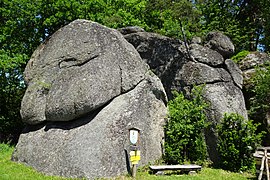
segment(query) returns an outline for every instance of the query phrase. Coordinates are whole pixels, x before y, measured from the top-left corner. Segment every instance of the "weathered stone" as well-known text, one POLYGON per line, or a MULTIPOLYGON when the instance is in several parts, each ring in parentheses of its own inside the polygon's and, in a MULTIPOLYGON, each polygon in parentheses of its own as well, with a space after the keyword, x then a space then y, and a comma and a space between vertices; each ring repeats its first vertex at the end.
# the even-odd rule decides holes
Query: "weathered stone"
POLYGON ((243 81, 242 71, 239 68, 232 60, 228 59, 226 61, 225 59, 225 64, 227 69, 231 75, 234 82, 240 89, 242 89, 243 81))
POLYGON ((183 43, 178 40, 173 39, 151 33, 143 32, 145 33, 136 33, 124 36, 136 49, 140 54, 140 55, 161 80, 167 93, 169 99, 173 98, 171 90, 184 91, 188 94, 194 85, 206 84, 204 97, 210 104, 207 115, 208 119, 212 126, 205 132, 208 148, 208 154, 215 165, 219 163, 219 157, 216 150, 217 142, 217 135, 215 132, 215 125, 219 123, 225 112, 229 113, 234 112, 241 114, 247 119, 247 113, 244 100, 243 95, 239 87, 241 83, 241 75, 233 62, 227 60, 225 64, 223 56, 218 52, 223 52, 223 55, 229 56, 235 50, 228 37, 221 36, 220 42, 216 37, 216 36, 212 38, 218 46, 222 50, 215 49, 214 43, 211 47, 217 51, 202 46, 198 44, 191 44, 189 47, 190 57, 186 50, 183 43))
POLYGON ((144 32, 146 31, 142 28, 137 26, 127 26, 129 27, 119 28, 118 30, 120 33, 124 35, 134 33, 140 32, 144 32))
POLYGON ((180 40, 170 38, 153 33, 143 32, 131 34, 124 36, 136 49, 139 53, 143 60, 149 65, 151 69, 161 80, 169 98, 173 98, 171 92, 174 88, 174 83, 175 75, 177 72, 183 65, 187 59, 187 54, 185 50, 183 42, 179 41, 180 40))
MULTIPOLYGON (((183 42, 179 41, 179 40, 166 37, 158 34, 145 32, 138 32, 140 33, 129 34, 124 36, 128 41, 130 43, 134 46, 139 53, 142 58, 150 67, 157 74, 164 72, 160 70, 160 67, 165 66, 171 62, 172 60, 177 59, 181 60, 184 56, 183 52, 179 51, 180 48, 183 48, 183 42)), ((166 70, 166 67, 162 68, 166 70)))
POLYGON ((141 59, 148 63, 151 69, 161 80, 166 90, 168 97, 172 99, 171 90, 190 91, 193 85, 206 84, 204 97, 210 104, 207 115, 208 119, 212 126, 205 132, 210 158, 216 165, 219 161, 216 149, 217 137, 214 126, 219 123, 224 113, 237 112, 246 118, 247 114, 241 90, 237 86, 240 82, 236 69, 230 60, 225 62, 223 57, 217 51, 226 58, 234 48, 222 47, 227 40, 215 41, 213 37, 207 45, 215 51, 197 44, 192 44, 189 52, 181 41, 152 33, 131 31, 131 33, 124 36, 134 47, 125 41, 119 32, 88 21, 79 20, 74 22, 58 31, 46 44, 39 47, 28 64, 25 73, 28 86, 23 102, 22 113, 26 122, 34 124, 45 120, 52 121, 37 125, 33 125, 22 134, 12 159, 28 164, 45 173, 73 177, 84 177, 91 178, 115 176, 125 172, 127 167, 126 151, 129 147, 128 136, 128 128, 133 127, 141 128, 141 144, 142 160, 140 165, 144 165, 159 158, 162 152, 161 145, 163 134, 164 119, 166 112, 166 96, 159 80, 153 75, 147 75, 149 68, 141 59), (215 48, 217 43, 222 50, 215 48), (66 122, 53 122, 55 121, 68 121, 66 122), (139 53, 135 51, 134 46, 139 53))
POLYGON ((212 113, 208 116, 211 117, 211 122, 215 122, 218 123, 221 118, 222 118, 225 112, 230 113, 232 112, 237 113, 241 115, 245 118, 247 119, 247 113, 246 111, 244 98, 242 92, 240 88, 236 88, 234 84, 231 82, 219 82, 221 83, 207 84, 206 85, 206 90, 204 96, 210 103, 211 105, 211 111, 212 113))
POLYGON ((188 47, 190 47, 190 53, 191 55, 196 61, 207 64, 207 65, 214 66, 222 65, 224 62, 224 60, 222 56, 217 52, 206 47, 204 47, 198 44, 192 44, 188 47))
POLYGON ((145 165, 160 158, 162 154, 162 138, 164 137, 163 130, 167 110, 165 104, 167 100, 165 92, 160 81, 154 74, 149 75, 133 89, 126 93, 115 98, 107 105, 82 118, 67 122, 47 122, 40 125, 28 126, 22 134, 13 154, 13 160, 27 164, 44 173, 52 175, 57 175, 69 177, 85 177, 91 179, 102 177, 111 177, 126 173, 129 166, 128 154, 130 151, 129 132, 129 128, 135 127, 140 129, 140 148, 142 157, 139 165, 145 165))
POLYGON ((207 42, 206 46, 218 52, 226 59, 231 57, 234 53, 235 49, 233 44, 230 38, 224 35, 223 33, 219 32, 209 32, 206 37, 207 42))
POLYGON ((221 83, 206 84, 204 96, 205 100, 210 103, 210 107, 207 110, 207 120, 212 123, 206 131, 205 130, 206 141, 208 149, 208 153, 211 160, 216 165, 220 162, 219 155, 217 151, 217 140, 216 125, 219 124, 225 113, 237 113, 241 115, 246 119, 248 118, 246 109, 244 97, 240 88, 236 87, 232 82, 219 82, 221 83))
POLYGON ((45 120, 50 121, 68 121, 77 118, 102 106, 115 97, 134 88, 138 83, 144 79, 144 75, 148 69, 147 65, 143 63, 139 55, 136 51, 133 46, 128 43, 118 31, 110 29, 96 23, 84 20, 76 20, 59 30, 44 44, 37 49, 28 63, 24 73, 28 86, 22 102, 21 110, 21 114, 24 121, 31 124, 35 124, 45 120))
POLYGON ((251 52, 243 59, 238 63, 239 65, 239 67, 242 71, 243 79, 243 83, 246 89, 251 87, 252 86, 254 85, 250 83, 251 76, 252 77, 256 71, 255 68, 263 65, 270 62, 270 57, 266 53, 260 52, 251 52))
POLYGON ((260 52, 251 52, 243 59, 239 62, 238 63, 239 67, 242 71, 243 80, 243 84, 245 92, 245 94, 244 94, 247 100, 251 98, 248 91, 245 91, 248 89, 252 87, 253 87, 253 83, 250 82, 250 80, 254 75, 256 71, 255 68, 258 67, 262 66, 266 63, 268 63, 270 62, 270 58, 266 53, 260 52))
POLYGON ((202 39, 199 37, 193 37, 191 41, 191 44, 202 44, 202 39))
POLYGON ((190 61, 185 64, 176 76, 177 77, 183 81, 185 85, 189 86, 194 85, 198 85, 205 84, 211 83, 209 84, 220 82, 227 82, 231 81, 231 77, 230 75, 225 69, 221 68, 214 68, 204 64, 200 63, 195 63, 190 61))
POLYGON ((252 52, 250 53, 243 59, 239 62, 239 68, 243 71, 251 69, 253 69, 257 66, 263 65, 265 63, 270 62, 270 58, 268 54, 267 53, 259 52, 252 52))

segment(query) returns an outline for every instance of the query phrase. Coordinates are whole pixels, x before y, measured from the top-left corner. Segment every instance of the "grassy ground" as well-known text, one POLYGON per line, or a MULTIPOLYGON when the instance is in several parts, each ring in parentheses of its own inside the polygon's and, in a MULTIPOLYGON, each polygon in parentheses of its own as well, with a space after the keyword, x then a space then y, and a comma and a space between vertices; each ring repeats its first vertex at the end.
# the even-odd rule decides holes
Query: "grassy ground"
MULTIPOLYGON (((14 148, 9 146, 5 144, 0 144, 0 180, 68 180, 68 178, 64 178, 53 176, 46 176, 38 172, 31 168, 21 164, 13 162, 10 159, 14 148)), ((257 179, 253 175, 249 174, 243 174, 233 173, 218 169, 204 168, 203 167, 202 171, 195 175, 178 175, 174 174, 157 176, 149 174, 146 169, 144 170, 140 170, 137 174, 136 179, 141 180, 238 180, 257 179)), ((117 180, 130 180, 133 178, 126 176, 121 176, 113 179, 117 180)))

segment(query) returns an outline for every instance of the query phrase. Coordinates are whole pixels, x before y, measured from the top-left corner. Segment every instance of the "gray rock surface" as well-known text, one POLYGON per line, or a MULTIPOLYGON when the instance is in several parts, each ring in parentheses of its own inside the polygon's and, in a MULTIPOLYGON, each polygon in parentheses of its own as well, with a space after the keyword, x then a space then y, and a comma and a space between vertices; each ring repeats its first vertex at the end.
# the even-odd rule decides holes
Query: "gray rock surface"
POLYGON ((136 33, 130 34, 124 36, 136 49, 139 53, 142 59, 149 65, 151 69, 161 80, 163 84, 167 94, 169 98, 173 98, 171 92, 174 88, 174 83, 175 75, 179 69, 183 66, 187 58, 188 57, 184 47, 184 43, 182 41, 153 33, 143 32, 136 33))
POLYGON ((164 136, 163 128, 167 111, 165 104, 167 100, 163 87, 159 79, 155 75, 150 73, 133 89, 121 95, 116 97, 104 107, 93 112, 82 118, 67 122, 47 122, 40 125, 30 126, 21 134, 20 139, 13 154, 13 160, 27 164, 44 173, 52 175, 57 175, 69 177, 85 177, 91 179, 102 177, 113 177, 128 172, 129 162, 127 154, 130 152, 129 133, 128 129, 134 127, 141 129, 140 140, 141 160, 139 165, 146 165, 150 162, 153 162, 161 157, 162 153, 162 140, 164 136))
POLYGON ((145 33, 135 33, 124 36, 136 49, 140 54, 143 60, 148 63, 150 67, 157 75, 161 80, 167 93, 169 99, 173 98, 172 94, 170 94, 172 90, 183 91, 188 94, 194 85, 206 84, 204 97, 210 104, 207 113, 208 120, 213 124, 205 133, 210 157, 214 164, 218 164, 219 158, 216 148, 217 142, 217 136, 215 128, 215 125, 219 123, 225 112, 230 113, 235 112, 240 114, 247 118, 247 113, 244 98, 241 89, 241 74, 235 63, 229 60, 224 61, 224 57, 219 52, 225 53, 226 57, 233 52, 234 47, 233 46, 227 37, 221 36, 221 40, 215 38, 220 36, 214 36, 211 40, 215 40, 219 48, 223 48, 222 51, 214 48, 214 43, 211 47, 217 51, 202 46, 198 44, 192 44, 189 46, 190 58, 181 41, 150 33, 143 32, 145 33))
POLYGON ((144 79, 144 75, 149 68, 147 64, 143 63, 139 55, 133 47, 123 37, 117 30, 110 29, 96 23, 84 20, 76 20, 56 32, 46 43, 41 45, 34 53, 27 65, 24 74, 28 87, 22 101, 21 114, 24 122, 32 124, 36 124, 46 120, 49 121, 68 121, 77 118, 102 106, 115 97, 134 88, 138 83, 144 79))
POLYGON ((202 44, 202 39, 199 37, 193 37, 191 40, 190 44, 202 44))
POLYGON ((142 28, 137 26, 127 26, 129 27, 119 28, 118 30, 120 33, 124 35, 134 33, 140 32, 144 32, 146 31, 142 28))
POLYGON ((218 32, 209 32, 206 37, 207 42, 206 45, 208 47, 218 52, 226 59, 231 57, 234 53, 235 49, 233 44, 230 38, 223 34, 224 33, 218 32))
POLYGON ((139 165, 145 165, 162 157, 162 143, 164 135, 164 128, 167 111, 166 105, 167 97, 162 84, 158 77, 149 70, 149 66, 141 59, 138 53, 131 44, 129 44, 119 32, 90 21, 82 20, 76 20, 56 32, 46 43, 41 45, 34 53, 25 70, 25 77, 28 87, 22 102, 21 113, 24 120, 28 124, 21 136, 12 157, 14 161, 22 162, 44 173, 69 177, 85 177, 91 179, 105 177, 113 177, 128 172, 130 167, 129 160, 130 145, 129 138, 129 128, 135 127, 141 129, 140 140, 141 160, 139 165))
POLYGON ((231 75, 234 82, 240 89, 242 89, 243 81, 242 71, 240 69, 237 64, 235 64, 232 60, 228 59, 226 60, 225 61, 226 69, 228 70, 231 75))
POLYGON ((219 82, 227 82, 231 81, 231 77, 230 75, 225 69, 221 68, 214 68, 209 66, 205 64, 192 62, 193 61, 190 61, 185 64, 184 65, 181 70, 179 70, 177 75, 175 76, 180 77, 180 78, 184 83, 187 86, 198 85, 207 84, 211 84, 219 82))
POLYGON ((198 44, 192 44, 188 47, 190 48, 190 53, 193 58, 197 61, 203 63, 204 63, 210 66, 215 66, 222 65, 224 62, 224 60, 222 56, 217 52, 206 47, 204 47, 198 44))
POLYGON ((211 115, 211 122, 219 123, 219 119, 223 117, 224 113, 232 112, 237 113, 243 116, 247 119, 247 115, 245 106, 244 105, 245 101, 242 93, 240 88, 235 88, 235 84, 232 82, 221 82, 217 83, 211 84, 206 84, 206 90, 204 96, 207 100, 211 102, 211 110, 213 110, 211 114, 209 114, 209 118, 211 115), (239 107, 237 108, 231 108, 233 107, 239 107))
POLYGON ((260 52, 251 52, 243 59, 239 62, 239 67, 242 71, 244 87, 249 88, 249 86, 252 86, 249 81, 252 76, 253 76, 255 72, 255 68, 261 66, 266 63, 270 63, 270 57, 266 53, 260 52))
POLYGON ((243 71, 251 69, 253 69, 257 66, 263 65, 263 64, 268 62, 268 63, 270 62, 270 58, 268 54, 267 53, 259 52, 255 51, 257 52, 251 52, 243 59, 239 62, 239 68, 243 71))

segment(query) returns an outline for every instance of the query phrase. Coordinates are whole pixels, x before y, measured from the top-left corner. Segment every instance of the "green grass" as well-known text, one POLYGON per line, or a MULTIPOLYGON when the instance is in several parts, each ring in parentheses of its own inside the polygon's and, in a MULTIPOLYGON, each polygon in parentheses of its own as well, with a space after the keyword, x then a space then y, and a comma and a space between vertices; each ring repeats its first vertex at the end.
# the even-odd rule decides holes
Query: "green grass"
POLYGON ((166 175, 160 176, 150 175, 147 173, 138 173, 138 179, 151 180, 239 180, 256 179, 255 176, 246 173, 242 174, 229 172, 219 169, 203 168, 202 171, 197 174, 193 175, 166 175))
POLYGON ((10 160, 11 158, 12 153, 14 149, 14 148, 9 146, 9 145, 4 144, 0 144, 0 180, 32 180, 30 179, 37 180, 59 180, 68 179, 54 176, 46 176, 34 170, 33 168, 25 166, 25 165, 14 162, 10 160))
MULTIPOLYGON (((33 168, 25 166, 25 165, 10 161, 14 147, 4 144, 0 144, 0 180, 72 180, 69 178, 64 178, 53 176, 47 176, 34 170, 33 168)), ((148 172, 148 168, 145 168, 138 171, 136 179, 141 180, 215 180, 213 179, 222 180, 239 180, 256 179, 255 176, 246 173, 242 174, 229 172, 219 169, 203 168, 202 171, 195 175, 178 175, 174 174, 157 176, 155 175, 150 175, 148 172)), ((134 178, 126 176, 121 176, 113 179, 118 180, 130 180, 134 178)))

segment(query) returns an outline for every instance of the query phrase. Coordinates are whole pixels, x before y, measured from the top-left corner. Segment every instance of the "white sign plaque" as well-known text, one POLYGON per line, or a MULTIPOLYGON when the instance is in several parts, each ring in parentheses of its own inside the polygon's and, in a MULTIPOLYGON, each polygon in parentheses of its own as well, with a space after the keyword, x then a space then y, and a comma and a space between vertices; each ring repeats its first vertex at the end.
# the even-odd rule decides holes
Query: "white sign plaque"
POLYGON ((136 144, 138 140, 138 131, 136 130, 130 130, 130 141, 132 144, 136 144))

